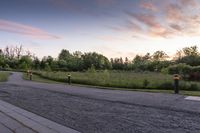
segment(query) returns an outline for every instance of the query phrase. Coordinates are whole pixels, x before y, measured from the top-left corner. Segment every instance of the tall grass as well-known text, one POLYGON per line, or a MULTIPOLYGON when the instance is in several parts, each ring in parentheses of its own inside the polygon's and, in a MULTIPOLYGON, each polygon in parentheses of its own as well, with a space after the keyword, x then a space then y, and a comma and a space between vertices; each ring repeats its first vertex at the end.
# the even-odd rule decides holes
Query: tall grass
MULTIPOLYGON (((108 87, 130 88, 137 89, 145 88, 148 89, 162 89, 164 90, 169 89, 173 89, 173 80, 172 75, 166 75, 161 73, 157 73, 147 72, 139 73, 127 71, 110 71, 104 70, 106 71, 99 71, 75 72, 48 72, 41 71, 33 72, 36 74, 44 78, 56 81, 63 82, 67 82, 67 77, 68 73, 70 73, 71 77, 72 83, 82 84, 99 86, 108 87)), ((199 87, 200 87, 200 83, 196 82, 182 81, 180 83, 180 88, 186 90, 200 90, 199 87)))
POLYGON ((0 71, 0 82, 7 81, 8 77, 10 74, 9 72, 4 72, 0 71))

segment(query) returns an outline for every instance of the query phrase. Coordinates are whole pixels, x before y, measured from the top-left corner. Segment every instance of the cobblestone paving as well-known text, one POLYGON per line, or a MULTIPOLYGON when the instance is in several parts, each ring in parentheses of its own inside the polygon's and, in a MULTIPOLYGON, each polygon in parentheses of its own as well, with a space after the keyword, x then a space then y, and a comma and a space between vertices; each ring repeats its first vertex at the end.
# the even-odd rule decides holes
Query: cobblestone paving
POLYGON ((80 96, 72 95, 65 93, 58 92, 39 89, 32 87, 26 87, 14 85, 8 85, 2 84, 0 87, 0 91, 2 91, 7 95, 0 96, 0 100, 1 99, 8 102, 32 112, 40 115, 63 125, 70 127, 79 131, 83 133, 200 133, 200 113, 189 112, 177 110, 171 111, 173 110, 161 109, 152 107, 136 105, 97 99, 93 98, 89 98, 80 96))
POLYGON ((1 112, 0 113, 0 133, 36 133, 35 131, 29 128, 21 123, 10 117, 8 115, 1 112))

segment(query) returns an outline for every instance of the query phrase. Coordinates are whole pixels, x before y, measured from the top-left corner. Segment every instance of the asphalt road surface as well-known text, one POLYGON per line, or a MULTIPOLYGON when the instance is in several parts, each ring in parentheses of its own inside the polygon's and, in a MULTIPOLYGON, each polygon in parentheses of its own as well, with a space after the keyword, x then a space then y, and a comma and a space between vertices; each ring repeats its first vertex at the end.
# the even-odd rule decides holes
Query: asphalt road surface
POLYGON ((184 100, 185 96, 171 94, 151 93, 115 90, 108 90, 102 89, 72 86, 61 84, 50 84, 27 81, 23 80, 21 73, 13 73, 10 77, 8 82, 0 84, 0 99, 39 115, 47 118, 58 123, 74 129, 83 133, 200 133, 200 102, 196 101, 184 100))

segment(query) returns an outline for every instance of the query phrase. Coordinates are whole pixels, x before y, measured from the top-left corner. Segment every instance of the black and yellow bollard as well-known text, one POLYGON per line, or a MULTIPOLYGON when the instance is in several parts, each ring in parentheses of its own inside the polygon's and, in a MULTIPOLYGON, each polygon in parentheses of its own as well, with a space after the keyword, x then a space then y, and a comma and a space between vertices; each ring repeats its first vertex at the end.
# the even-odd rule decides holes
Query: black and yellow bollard
POLYGON ((180 75, 176 74, 173 76, 174 82, 174 92, 175 94, 179 94, 179 85, 180 75))
POLYGON ((32 80, 32 72, 30 72, 30 80, 32 80))
POLYGON ((71 82, 71 76, 72 75, 68 74, 68 83, 70 86, 71 82))

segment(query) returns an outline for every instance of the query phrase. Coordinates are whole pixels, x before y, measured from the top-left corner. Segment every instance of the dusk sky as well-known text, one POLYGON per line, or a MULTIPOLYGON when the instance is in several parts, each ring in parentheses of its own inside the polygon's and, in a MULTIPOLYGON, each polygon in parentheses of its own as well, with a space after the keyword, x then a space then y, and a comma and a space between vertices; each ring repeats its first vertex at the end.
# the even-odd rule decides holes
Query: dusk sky
POLYGON ((109 58, 114 57, 126 57, 133 58, 137 54, 144 54, 148 52, 152 53, 157 50, 163 50, 169 55, 173 55, 178 50, 184 47, 196 45, 200 48, 200 0, 120 0, 0 0, 0 48, 3 48, 8 45, 23 45, 25 49, 28 49, 40 57, 47 55, 57 57, 58 53, 63 49, 67 49, 72 52, 76 51, 76 50, 84 52, 94 51, 103 54, 109 58))

